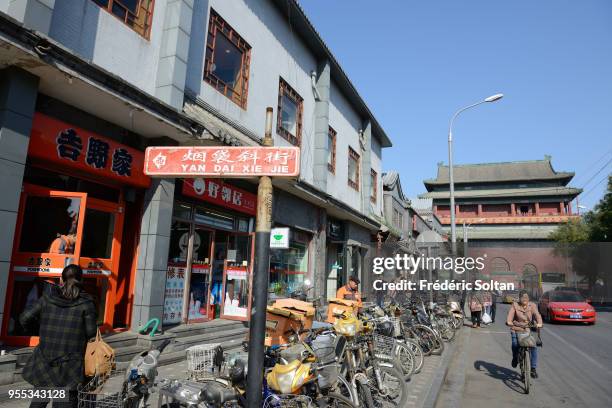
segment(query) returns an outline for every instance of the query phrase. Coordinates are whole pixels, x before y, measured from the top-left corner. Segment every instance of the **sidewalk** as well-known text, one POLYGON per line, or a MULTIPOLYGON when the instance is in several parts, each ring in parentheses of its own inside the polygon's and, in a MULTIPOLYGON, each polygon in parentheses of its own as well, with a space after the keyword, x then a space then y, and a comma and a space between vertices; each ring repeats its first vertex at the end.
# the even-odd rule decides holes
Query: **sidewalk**
MULTIPOLYGON (((405 408, 432 408, 434 407, 441 388, 447 375, 448 369, 453 357, 460 348, 456 347, 463 342, 463 338, 470 333, 468 327, 464 327, 458 331, 454 340, 452 343, 445 343, 445 350, 441 356, 433 356, 425 357, 424 365, 420 373, 414 375, 408 383, 409 394, 408 403, 405 408)), ((159 374, 158 379, 164 378, 173 379, 185 379, 187 374, 186 371, 186 361, 183 361, 159 367, 158 370, 159 374)), ((29 405, 29 401, 22 401, 14 400, 0 402, 0 407, 5 408, 27 408, 29 405)), ((153 394, 149 401, 150 407, 156 407, 157 403, 157 394, 153 394)), ((15 384, 15 389, 25 388, 29 388, 29 384, 24 383, 15 384)))
POLYGON ((453 358, 460 348, 456 347, 462 342, 468 327, 464 327, 457 331, 454 341, 450 343, 445 343, 445 348, 442 355, 425 357, 424 365, 420 373, 413 375, 411 379, 408 383, 409 394, 408 403, 405 408, 433 408, 448 372, 448 369, 453 358))

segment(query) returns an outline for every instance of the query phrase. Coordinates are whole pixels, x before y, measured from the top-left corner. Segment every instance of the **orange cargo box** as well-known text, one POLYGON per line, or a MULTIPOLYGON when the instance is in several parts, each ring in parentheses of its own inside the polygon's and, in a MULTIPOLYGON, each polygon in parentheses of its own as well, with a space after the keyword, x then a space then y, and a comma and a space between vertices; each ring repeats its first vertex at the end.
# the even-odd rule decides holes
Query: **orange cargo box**
POLYGON ((289 342, 288 337, 303 328, 304 316, 299 313, 294 312, 288 309, 268 306, 266 316, 266 332, 265 345, 269 346, 274 345, 285 344, 289 342))
POLYGON ((298 314, 302 315, 303 329, 311 329, 316 310, 312 303, 308 302, 302 301, 295 299, 285 298, 287 299, 277 299, 271 307, 286 309, 298 314))
POLYGON ((349 314, 356 316, 359 308, 358 306, 358 302, 356 301, 334 298, 329 301, 327 318, 327 322, 333 324, 335 323, 336 319, 334 315, 342 313, 349 314))

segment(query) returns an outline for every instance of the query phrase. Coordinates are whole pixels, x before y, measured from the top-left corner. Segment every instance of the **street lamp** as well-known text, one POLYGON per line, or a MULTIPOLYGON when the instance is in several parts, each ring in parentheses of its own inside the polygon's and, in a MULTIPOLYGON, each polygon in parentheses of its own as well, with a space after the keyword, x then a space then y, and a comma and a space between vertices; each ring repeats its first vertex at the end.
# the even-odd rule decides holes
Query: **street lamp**
POLYGON ((451 246, 452 254, 456 256, 456 238, 455 215, 455 205, 454 188, 452 152, 452 130, 455 119, 463 112, 469 109, 485 103, 499 101, 503 96, 503 94, 499 93, 486 98, 478 102, 460 109, 455 113, 451 119, 449 127, 448 138, 449 169, 450 200, 451 222, 451 246))

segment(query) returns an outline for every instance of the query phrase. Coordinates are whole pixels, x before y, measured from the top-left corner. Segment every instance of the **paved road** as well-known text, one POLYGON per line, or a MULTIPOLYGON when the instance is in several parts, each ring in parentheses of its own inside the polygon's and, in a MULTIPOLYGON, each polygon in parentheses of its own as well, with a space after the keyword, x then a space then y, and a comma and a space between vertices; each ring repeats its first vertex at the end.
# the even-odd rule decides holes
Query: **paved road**
POLYGON ((529 395, 524 395, 518 369, 511 369, 510 334, 504 323, 509 305, 498 305, 498 317, 494 325, 479 329, 464 328, 470 332, 463 351, 459 350, 451 364, 450 371, 439 398, 438 408, 447 406, 476 408, 533 407, 584 407, 595 408, 612 406, 612 312, 601 312, 598 316, 599 320, 595 326, 586 326, 578 324, 546 324, 542 333, 544 347, 540 349, 538 371, 540 378, 536 380, 529 395), (464 372, 465 376, 461 377, 460 372, 464 372))

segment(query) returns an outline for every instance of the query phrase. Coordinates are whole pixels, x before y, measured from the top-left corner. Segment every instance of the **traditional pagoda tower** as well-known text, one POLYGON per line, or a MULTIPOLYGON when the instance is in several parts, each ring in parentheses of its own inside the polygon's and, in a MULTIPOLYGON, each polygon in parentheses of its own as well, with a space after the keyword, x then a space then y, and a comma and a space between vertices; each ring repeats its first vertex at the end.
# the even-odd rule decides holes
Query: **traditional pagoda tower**
MULTIPOLYGON (((487 253, 488 263, 483 275, 517 283, 522 286, 523 275, 536 275, 539 279, 556 274, 558 280, 567 274, 567 262, 551 256, 549 235, 558 225, 578 216, 574 213, 571 203, 583 190, 567 186, 574 176, 574 172, 558 172, 553 169, 550 156, 545 156, 544 160, 458 165, 454 166, 456 223, 458 240, 463 238, 462 226, 466 225, 469 245, 472 251, 487 253)), ((439 219, 446 231, 450 235, 450 207, 448 167, 440 163, 436 178, 423 181, 427 192, 419 197, 431 199, 433 212, 439 219)))

